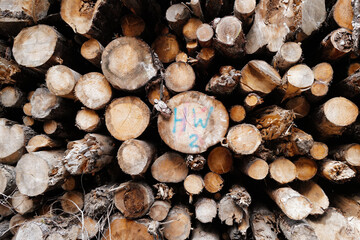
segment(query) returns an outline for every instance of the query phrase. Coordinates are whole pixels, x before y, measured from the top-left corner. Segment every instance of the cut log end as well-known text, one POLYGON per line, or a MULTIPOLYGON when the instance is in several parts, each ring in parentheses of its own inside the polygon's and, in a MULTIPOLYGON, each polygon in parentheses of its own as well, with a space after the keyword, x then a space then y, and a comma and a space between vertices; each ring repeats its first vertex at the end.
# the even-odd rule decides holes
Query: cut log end
POLYGON ((240 105, 235 105, 230 108, 230 116, 231 120, 238 123, 244 120, 246 116, 246 111, 244 107, 240 105))
POLYGON ((90 62, 95 66, 100 68, 101 64, 100 65, 101 58, 104 48, 101 44, 101 43, 97 41, 98 40, 92 38, 86 41, 82 44, 80 52, 83 57, 90 62))
POLYGON ((270 177, 281 184, 289 183, 290 182, 296 179, 296 167, 294 163, 293 163, 289 160, 285 158, 277 158, 276 160, 269 165, 269 169, 270 177))
POLYGON ((195 84, 195 73, 192 67, 186 63, 182 62, 177 62, 173 63, 166 69, 165 74, 165 83, 168 89, 175 92, 181 92, 190 90, 195 84))
POLYGON ((224 185, 224 181, 222 177, 218 174, 212 172, 208 172, 204 177, 204 180, 205 188, 208 192, 212 193, 216 193, 220 191, 222 189, 224 185))
POLYGON ((310 152, 311 157, 315 159, 316 160, 320 160, 325 159, 328 154, 328 147, 325 143, 319 142, 314 142, 313 146, 311 147, 310 152))
POLYGON ((212 172, 219 174, 223 174, 227 173, 232 169, 233 161, 232 153, 226 148, 224 147, 215 147, 209 154, 207 161, 209 168, 212 172))
POLYGON ((95 110, 88 109, 84 108, 86 109, 79 110, 75 118, 75 123, 78 128, 86 132, 93 132, 97 130, 100 126, 101 124, 101 120, 97 112, 93 111, 95 110))
POLYGON ((155 160, 151 167, 151 171, 152 175, 157 181, 167 183, 176 183, 180 182, 184 180, 188 174, 188 169, 185 162, 184 158, 180 155, 176 153, 172 152, 167 152, 155 160))
POLYGON ((47 71, 46 78, 46 84, 49 91, 55 95, 60 96, 65 96, 72 95, 72 93, 76 83, 81 76, 80 74, 67 67, 63 65, 57 65, 52 67, 47 71))
POLYGON ((260 145, 262 140, 262 138, 259 130, 254 126, 250 124, 240 124, 231 128, 228 132, 226 139, 228 145, 231 150, 237 154, 249 155, 250 154, 254 153, 260 145))
POLYGON ((317 165, 315 161, 309 158, 302 157, 297 160, 294 163, 296 167, 296 178, 302 181, 306 181, 311 179, 316 175, 317 171, 317 165))
POLYGON ((187 176, 184 181, 184 187, 187 192, 191 195, 196 195, 201 193, 205 185, 203 178, 199 175, 191 174, 187 176))

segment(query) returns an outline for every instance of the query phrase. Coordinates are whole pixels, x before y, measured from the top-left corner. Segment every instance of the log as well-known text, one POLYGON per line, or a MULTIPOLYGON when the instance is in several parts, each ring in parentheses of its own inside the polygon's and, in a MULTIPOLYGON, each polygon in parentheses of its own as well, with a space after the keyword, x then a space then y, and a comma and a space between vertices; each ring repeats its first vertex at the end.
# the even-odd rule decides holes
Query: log
POLYGON ((210 147, 218 143, 225 136, 229 123, 229 119, 227 111, 221 102, 202 93, 194 91, 189 91, 176 95, 167 102, 167 105, 172 111, 171 117, 167 119, 160 114, 158 118, 158 130, 161 138, 170 148, 183 153, 192 154, 196 154, 204 152, 210 147))
POLYGON ((246 214, 246 208, 250 205, 252 200, 250 195, 244 187, 239 185, 234 185, 229 189, 229 193, 226 194, 231 197, 235 203, 237 205, 244 209, 244 214, 246 214))
POLYGON ((334 97, 329 100, 319 107, 319 108, 315 114, 315 125, 319 132, 323 137, 328 137, 336 135, 341 135, 344 131, 346 126, 348 126, 353 123, 354 123, 358 115, 358 107, 354 103, 347 99, 343 97, 334 97))
POLYGON ((239 58, 244 55, 245 37, 242 27, 242 23, 239 19, 234 16, 227 16, 220 19, 216 26, 215 31, 214 45, 217 50, 222 54, 227 57, 232 58, 239 58))
POLYGON ((22 156, 20 160, 19 160, 15 169, 16 175, 16 183, 18 188, 21 193, 30 197, 39 195, 43 193, 49 189, 55 187, 63 181, 65 172, 65 168, 63 164, 63 158, 64 152, 60 150, 54 151, 44 151, 29 153, 22 156))
POLYGON ((269 166, 267 162, 259 158, 253 157, 248 157, 246 158, 241 160, 241 163, 240 168, 242 172, 251 178, 256 180, 260 180, 265 179, 265 178, 268 174, 269 170, 269 166))
POLYGON ((205 91, 218 95, 227 95, 232 93, 236 88, 238 86, 239 80, 241 76, 240 71, 237 70, 231 66, 222 66, 219 71, 219 74, 214 75, 210 80, 206 86, 205 91))
POLYGON ((150 119, 150 111, 147 105, 137 97, 129 96, 126 97, 118 98, 114 100, 107 106, 105 114, 105 120, 106 126, 111 135, 118 140, 123 141, 134 138, 136 138, 142 134, 148 126, 150 119))
POLYGON ((219 219, 227 225, 230 226, 241 223, 243 216, 243 210, 237 205, 235 203, 231 197, 232 196, 225 195, 220 201, 218 204, 218 215, 219 219))
POLYGON ((189 64, 182 62, 175 62, 168 66, 165 71, 165 82, 166 86, 170 91, 177 92, 182 92, 187 91, 193 88, 195 84, 195 73, 193 69, 189 64))
POLYGON ((19 89, 15 87, 11 86, 7 86, 7 87, 1 89, 0 92, 0 105, 1 103, 4 107, 11 108, 20 108, 23 106, 25 99, 23 92, 19 89))
POLYGON ((6 165, 4 164, 0 164, 0 194, 3 195, 8 195, 16 188, 15 177, 15 170, 13 166, 6 165))
POLYGON ((343 183, 349 181, 356 176, 356 172, 345 163, 340 161, 332 160, 328 159, 324 159, 324 160, 319 161, 319 175, 330 181, 337 183, 343 183))
POLYGON ((78 80, 79 80, 81 76, 82 75, 77 72, 64 65, 57 65, 48 69, 45 80, 46 80, 46 85, 50 92, 53 94, 57 96, 64 97, 72 99, 74 99, 74 96, 73 91, 78 80))
POLYGON ((244 28, 249 28, 251 25, 253 21, 253 15, 255 11, 256 3, 256 1, 254 0, 249 0, 245 1, 239 0, 235 0, 234 5, 234 15, 244 24, 244 28))
POLYGON ((124 15, 121 19, 121 26, 122 32, 124 36, 133 37, 137 37, 141 36, 145 29, 145 25, 146 25, 143 19, 140 17, 134 14, 126 14, 128 15, 124 15))
POLYGON ((100 42, 93 38, 91 38, 83 43, 81 47, 80 52, 82 56, 83 57, 95 66, 99 68, 101 68, 101 58, 104 48, 100 42))
POLYGON ((179 4, 173 4, 166 10, 166 14, 165 17, 167 21, 170 28, 179 36, 181 36, 182 31, 183 27, 191 16, 190 11, 186 6, 187 5, 179 4))
POLYGON ((155 221, 157 221, 159 222, 164 220, 167 216, 171 207, 171 205, 169 202, 161 200, 156 200, 151 207, 149 211, 149 217, 155 221))
POLYGON ((203 223, 208 223, 213 222, 213 220, 217 215, 217 206, 216 202, 212 199, 208 198, 200 198, 195 204, 195 215, 196 219, 203 223))
POLYGON ((339 59, 344 56, 352 50, 352 36, 351 31, 348 30, 344 28, 340 28, 333 31, 326 36, 321 42, 321 55, 323 59, 330 61, 334 61, 339 59))
POLYGON ((1 236, 3 240, 4 237, 4 240, 7 236, 8 238, 10 234, 11 235, 9 230, 9 226, 10 224, 9 220, 4 220, 0 222, 0 238, 1 236))
POLYGON ((77 112, 75 119, 75 124, 78 129, 87 132, 93 132, 98 131, 102 124, 102 122, 97 112, 93 110, 85 108, 83 108, 77 112))
POLYGON ((329 90, 329 84, 319 81, 314 81, 310 88, 305 93, 309 101, 315 102, 320 100, 325 96, 326 96, 329 90))
POLYGON ((360 18, 360 5, 358 1, 352 0, 351 3, 352 8, 353 16, 351 23, 352 27, 353 27, 352 36, 353 42, 353 46, 352 48, 356 55, 357 56, 359 55, 360 37, 360 26, 359 22, 360 18))
POLYGON ((0 162, 6 164, 15 164, 21 157, 25 152, 25 147, 31 137, 35 136, 35 132, 30 128, 16 123, 4 118, 0 118, 0 162))
POLYGON ((335 160, 343 161, 352 166, 360 166, 360 145, 356 143, 352 143, 354 144, 349 144, 340 146, 336 148, 331 151, 330 155, 332 155, 335 160))
POLYGON ((198 154, 196 155, 187 155, 186 159, 186 164, 190 169, 195 171, 199 171, 203 169, 206 163, 206 160, 202 155, 198 154))
POLYGON ((229 111, 230 119, 234 122, 239 123, 243 121, 245 119, 246 115, 246 109, 241 105, 232 105, 229 111))
POLYGON ((115 30, 118 25, 120 19, 114 14, 118 14, 121 12, 122 4, 121 2, 112 0, 102 0, 86 1, 78 0, 74 1, 70 0, 66 0, 61 2, 61 12, 60 10, 61 17, 73 30, 74 32, 85 36, 89 38, 101 39, 103 41, 108 41, 112 36, 113 30, 115 30))
POLYGON ((127 174, 134 176, 144 174, 147 170, 155 156, 156 150, 154 145, 149 142, 134 139, 130 139, 123 142, 120 147, 117 153, 117 157, 118 163, 122 171, 127 174))
POLYGON ((205 48, 207 47, 211 47, 214 34, 214 30, 213 29, 209 24, 205 23, 198 26, 196 33, 196 37, 201 47, 205 48))
POLYGON ((158 181, 164 183, 177 183, 181 182, 185 179, 188 174, 188 169, 185 161, 183 157, 177 153, 173 152, 167 152, 165 153, 155 160, 151 167, 151 173, 153 177, 154 178, 158 181))
POLYGON ((186 4, 189 4, 192 11, 194 15, 198 17, 201 21, 204 21, 204 17, 202 8, 201 3, 201 1, 199 0, 190 0, 190 2, 186 4))
POLYGON ((26 103, 23 105, 23 110, 24 114, 31 117, 32 116, 31 111, 32 107, 30 102, 26 103))
POLYGON ((320 215, 324 213, 329 206, 329 200, 326 194, 322 188, 316 183, 313 181, 306 181, 308 182, 303 182, 299 184, 295 185, 295 189, 302 195, 309 199, 311 201, 312 205, 312 210, 310 214, 313 215, 320 215))
POLYGON ((313 240, 319 240, 314 230, 309 223, 305 220, 293 220, 289 218, 285 215, 281 214, 278 221, 279 222, 279 226, 286 239, 297 240, 303 239, 306 235, 306 239, 313 240))
POLYGON ((88 193, 84 196, 84 207, 83 209, 84 215, 96 220, 100 219, 108 210, 112 203, 113 203, 115 186, 111 185, 104 185, 93 189, 88 193))
POLYGON ((323 62, 318 64, 312 68, 315 80, 318 81, 325 83, 330 83, 333 79, 334 70, 330 64, 326 62, 323 62))
POLYGON ((359 86, 360 82, 360 71, 356 71, 356 72, 344 79, 339 82, 335 85, 337 88, 337 89, 342 95, 343 96, 351 98, 358 96, 360 94, 360 90, 359 86))
POLYGON ((44 73, 53 65, 62 64, 66 65, 70 64, 74 61, 73 54, 70 53, 70 49, 66 44, 66 39, 52 27, 40 24, 35 26, 22 29, 20 33, 15 37, 12 51, 16 62, 20 65, 34 69, 44 73))
POLYGON ((61 142, 56 140, 51 139, 49 136, 42 134, 41 135, 37 135, 31 138, 27 144, 26 147, 26 149, 28 153, 44 150, 50 150, 52 149, 61 147, 61 142))
POLYGON ((19 214, 17 214, 12 217, 11 217, 9 225, 9 229, 12 234, 14 235, 18 232, 17 231, 28 219, 19 214))
POLYGON ((283 184, 291 182, 296 179, 297 174, 296 170, 296 165, 289 160, 283 157, 280 157, 270 164, 269 165, 269 176, 276 181, 281 184, 283 184))
POLYGON ((69 138, 73 139, 75 137, 79 137, 76 135, 79 135, 75 128, 73 128, 66 123, 57 121, 55 120, 46 120, 44 123, 43 128, 44 132, 48 135, 52 137, 65 138, 65 139, 69 138))
POLYGON ((209 68, 212 64, 214 62, 215 56, 215 51, 214 49, 210 47, 205 47, 207 48, 202 48, 198 54, 197 54, 196 58, 198 61, 198 62, 197 66, 204 71, 204 70, 209 68))
POLYGON ((155 76, 157 72, 157 68, 154 64, 153 54, 152 53, 149 46, 141 40, 131 37, 120 37, 110 42, 105 48, 102 55, 101 66, 103 73, 106 78, 114 88, 127 91, 134 91, 144 86, 151 78, 155 76))
POLYGON ((185 207, 179 205, 175 205, 170 211, 166 219, 165 218, 164 230, 163 228, 164 237, 169 240, 184 240, 188 238, 190 234, 191 228, 191 219, 190 215, 188 211, 185 207))
POLYGON ((353 13, 352 5, 351 4, 351 0, 337 0, 335 4, 333 6, 331 10, 330 15, 338 26, 341 27, 346 28, 350 30, 353 30, 352 22, 354 14, 353 13))
POLYGON ((202 21, 200 19, 196 18, 190 18, 183 27, 182 32, 185 39, 188 42, 196 41, 197 39, 197 29, 202 25, 202 21))
POLYGON ((280 48, 274 56, 272 60, 272 66, 277 69, 284 71, 288 69, 292 66, 299 62, 302 56, 302 50, 300 44, 299 44, 295 42, 285 42, 280 48))
POLYGON ((77 191, 69 191, 60 197, 61 206, 63 211, 70 214, 75 214, 81 211, 83 207, 84 203, 84 197, 82 193, 77 191))
POLYGON ((210 228, 206 226, 206 228, 204 225, 198 224, 196 228, 192 231, 192 235, 190 239, 193 240, 220 240, 220 237, 216 229, 210 228))
POLYGON ((284 85, 281 86, 281 90, 284 94, 283 100, 294 97, 295 96, 300 95, 302 91, 304 91, 311 87, 314 81, 314 76, 313 72, 307 65, 303 64, 299 64, 290 68, 283 77, 284 85))
POLYGON ((63 160, 65 168, 70 174, 75 175, 94 173, 100 170, 112 161, 114 157, 113 155, 115 148, 113 139, 111 137, 98 134, 90 133, 85 135, 83 139, 78 140, 74 141, 68 143, 67 148, 64 154, 63 160))
POLYGON ((61 186, 62 189, 66 191, 71 191, 75 189, 77 185, 77 181, 74 176, 69 176, 64 179, 64 183, 61 186))
POLYGON ((155 238, 149 232, 148 234, 147 227, 143 224, 139 223, 135 221, 124 218, 120 218, 122 219, 116 219, 112 221, 109 227, 106 231, 104 236, 100 239, 105 240, 117 240, 126 239, 133 240, 138 238, 146 240, 152 240, 155 238))
POLYGON ((189 174, 185 179, 183 184, 185 189, 190 196, 190 201, 189 199, 190 204, 192 201, 192 197, 193 195, 197 195, 201 193, 205 185, 203 178, 199 175, 195 174, 189 174))
POLYGON ((156 197, 154 198, 159 199, 169 201, 171 200, 175 193, 173 188, 168 186, 164 183, 158 183, 152 186, 157 190, 157 192, 156 197))
POLYGON ((211 193, 215 193, 219 192, 223 188, 224 182, 223 178, 218 174, 212 172, 208 172, 204 177, 204 186, 207 191, 211 193))
POLYGON ((279 74, 274 68, 264 61, 260 60, 251 60, 242 68, 241 73, 240 86, 242 91, 246 93, 255 92, 260 95, 263 96, 268 94, 272 91, 277 87, 283 84, 283 80, 281 78, 279 74))
POLYGON ((36 198, 31 198, 23 194, 18 191, 15 191, 12 196, 11 203, 15 211, 19 214, 23 215, 29 213, 31 213, 41 206, 41 198, 35 197, 36 198))
POLYGON ((0 217, 2 218, 10 216, 14 214, 14 209, 12 208, 11 201, 10 203, 7 199, 3 199, 3 197, 0 201, 0 217))
POLYGON ((77 238, 85 240, 86 239, 90 239, 95 237, 99 231, 99 223, 95 221, 95 220, 91 218, 86 216, 82 222, 80 223, 79 224, 80 229, 81 228, 78 234, 77 238))
POLYGON ((118 189, 115 194, 114 199, 114 203, 116 207, 125 217, 130 219, 139 218, 145 215, 149 210, 154 201, 154 197, 153 193, 151 189, 147 184, 143 183, 134 182, 128 181, 130 182, 125 182, 119 185, 118 189))
POLYGON ((282 154, 287 157, 292 157, 296 155, 305 155, 309 153, 311 148, 313 145, 314 141, 311 135, 295 127, 293 127, 288 131, 292 133, 290 134, 292 135, 287 136, 280 140, 279 139, 280 143, 276 146, 276 150, 275 152, 277 155, 282 154))
POLYGON ((159 60, 163 63, 169 63, 174 61, 176 57, 176 56, 180 51, 180 49, 179 44, 175 35, 169 33, 167 34, 158 36, 155 40, 152 45, 152 48, 159 58, 159 60))
POLYGON ((303 157, 298 158, 294 163, 296 167, 296 177, 298 180, 305 181, 312 179, 316 174, 317 172, 317 165, 314 159, 303 157))
POLYGON ((153 105, 155 104, 155 99, 165 101, 163 102, 167 102, 170 98, 170 93, 166 86, 163 83, 162 79, 160 78, 157 79, 148 83, 145 88, 146 89, 148 101, 153 105))
POLYGON ((277 188, 270 188, 266 190, 268 194, 274 201, 287 217, 294 220, 301 220, 307 217, 311 213, 312 209, 312 204, 309 199, 300 194, 296 191, 289 187, 281 187, 277 188))
POLYGON ((319 142, 314 142, 314 143, 309 152, 310 156, 314 159, 317 160, 321 160, 327 157, 328 153, 328 147, 325 143, 319 142))
POLYGON ((262 139, 260 131, 253 125, 243 123, 245 124, 239 124, 234 126, 230 128, 226 137, 226 144, 224 144, 224 145, 229 147, 235 154, 248 155, 252 154, 257 150, 261 143, 262 139), (243 140, 246 139, 246 141, 243 140))
POLYGON ((263 98, 258 95, 259 94, 254 93, 250 93, 245 97, 244 102, 244 106, 247 112, 251 111, 259 105, 263 103, 264 102, 263 98))
POLYGON ((250 220, 252 232, 253 232, 253 236, 255 240, 261 240, 265 239, 270 240, 276 240, 278 239, 277 235, 279 230, 276 226, 276 219, 274 213, 269 210, 268 208, 263 205, 259 204, 255 204, 252 208, 250 220))
POLYGON ((109 83, 106 79, 101 73, 95 72, 90 72, 80 77, 76 84, 74 89, 75 95, 83 105, 91 109, 96 110, 103 108, 107 105, 110 100, 112 96, 112 91, 109 83))
POLYGON ((23 118, 23 122, 25 126, 30 127, 32 127, 35 123, 35 121, 32 117, 28 116, 24 116, 23 118))
POLYGON ((208 156, 207 161, 208 166, 211 171, 218 174, 224 174, 229 172, 232 168, 233 164, 233 160, 232 153, 227 148, 223 147, 219 146, 221 147, 217 147, 212 150, 211 151, 208 156))
POLYGON ((285 107, 287 110, 291 110, 294 112, 296 119, 302 118, 307 116, 309 114, 311 106, 310 105, 307 99, 303 96, 298 96, 288 100, 285 107))
POLYGON ((334 206, 340 210, 342 214, 346 217, 350 225, 356 229, 358 232, 360 229, 360 220, 359 216, 360 210, 359 199, 358 194, 350 195, 345 195, 335 194, 335 196, 331 199, 334 206))
POLYGON ((354 62, 356 63, 351 63, 348 68, 348 73, 347 71, 348 76, 352 75, 353 74, 360 69, 360 63, 354 62))
POLYGON ((294 1, 278 2, 273 2, 269 0, 261 0, 259 4, 257 4, 255 11, 255 17, 254 22, 249 32, 246 37, 247 41, 245 48, 247 54, 252 54, 258 51, 264 46, 271 52, 277 52, 282 46, 286 39, 295 39, 300 41, 309 36, 320 27, 325 20, 327 14, 325 4, 323 0, 295 2, 294 1))

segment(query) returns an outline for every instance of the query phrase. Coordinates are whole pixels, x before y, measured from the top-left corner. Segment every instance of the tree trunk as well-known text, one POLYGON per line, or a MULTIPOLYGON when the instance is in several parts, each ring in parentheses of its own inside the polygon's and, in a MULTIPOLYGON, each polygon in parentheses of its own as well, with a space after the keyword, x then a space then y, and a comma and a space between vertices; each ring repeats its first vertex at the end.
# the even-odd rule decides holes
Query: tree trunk
POLYGON ((333 31, 324 38, 321 43, 321 54, 322 58, 326 60, 333 61, 337 60, 344 56, 352 50, 352 35, 350 31, 344 28, 340 28, 338 29, 333 31))

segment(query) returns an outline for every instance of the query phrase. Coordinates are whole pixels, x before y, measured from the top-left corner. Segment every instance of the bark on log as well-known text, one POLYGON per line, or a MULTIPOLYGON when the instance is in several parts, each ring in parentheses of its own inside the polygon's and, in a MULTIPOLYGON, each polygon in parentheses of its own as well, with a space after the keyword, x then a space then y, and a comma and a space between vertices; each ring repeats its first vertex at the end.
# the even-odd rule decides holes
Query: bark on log
POLYGON ((200 19, 196 18, 190 18, 183 27, 182 32, 185 39, 188 42, 196 41, 197 37, 197 29, 202 25, 202 21, 200 19))
POLYGON ((210 92, 214 94, 221 95, 225 95, 230 94, 235 90, 238 85, 241 75, 240 71, 236 70, 234 67, 230 66, 222 66, 219 71, 219 74, 214 75, 210 80, 206 86, 205 91, 210 92))
POLYGON ((274 68, 278 69, 283 71, 286 70, 299 61, 300 61, 302 54, 302 50, 300 44, 299 44, 295 42, 286 42, 281 46, 279 50, 275 55, 272 60, 272 64, 274 68))
POLYGON ((159 222, 164 220, 167 216, 171 207, 171 204, 167 201, 160 200, 156 200, 151 207, 149 211, 149 217, 155 221, 157 221, 159 222))
POLYGON ((182 156, 174 152, 166 152, 166 153, 162 155, 154 161, 154 162, 151 167, 151 173, 152 175, 157 181, 165 183, 177 183, 181 182, 185 179, 188 174, 188 169, 184 159, 182 156))
POLYGON ((344 56, 352 50, 352 36, 350 31, 344 28, 340 28, 336 30, 335 30, 330 33, 322 40, 321 45, 322 49, 321 50, 321 54, 322 58, 326 60, 333 61, 337 60, 344 56))
POLYGON ((22 91, 19 89, 15 87, 11 86, 8 86, 0 90, 0 105, 1 103, 4 107, 11 108, 21 108, 23 105, 25 101, 25 97, 22 91))
POLYGON ((314 143, 314 141, 311 135, 295 127, 292 127, 290 131, 289 129, 290 135, 285 137, 280 140, 279 139, 280 143, 277 144, 275 153, 278 154, 276 155, 282 154, 287 157, 292 157, 296 155, 304 155, 308 154, 310 150, 314 143))
POLYGON ((259 105, 260 105, 264 102, 263 98, 258 95, 259 94, 254 93, 250 93, 245 97, 244 102, 244 106, 247 112, 249 112, 251 111, 259 105))
POLYGON ((104 48, 101 44, 100 42, 93 38, 90 39, 86 41, 82 44, 80 52, 82 56, 83 57, 95 66, 99 68, 101 68, 101 58, 104 48))
POLYGON ((184 240, 188 238, 190 234, 191 228, 191 220, 190 215, 187 209, 186 208, 182 206, 176 205, 170 211, 167 218, 166 217, 164 227, 163 234, 164 232, 164 237, 169 240, 184 240))
POLYGON ((335 160, 343 161, 352 166, 360 166, 360 144, 354 143, 353 144, 349 144, 340 146, 332 150, 330 154, 331 155, 333 156, 335 160))
POLYGON ((326 159, 319 161, 319 175, 330 181, 337 183, 343 183, 349 181, 353 178, 355 177, 356 173, 354 170, 349 167, 346 163, 339 161, 338 161, 326 159))
POLYGON ((201 4, 201 1, 199 0, 189 0, 191 1, 187 4, 189 4, 192 10, 194 15, 198 17, 201 21, 204 21, 204 16, 201 4))
POLYGON ((183 27, 191 16, 190 11, 186 6, 187 5, 179 4, 172 4, 166 11, 166 15, 165 17, 171 29, 179 36, 181 36, 183 27))
POLYGON ((93 110, 85 108, 83 108, 77 112, 75 119, 75 124, 78 129, 87 132, 94 132, 98 130, 101 127, 102 123, 102 122, 97 112, 93 110))
POLYGON ((261 143, 262 139, 260 131, 253 125, 249 124, 240 124, 230 128, 226 137, 226 143, 222 145, 228 146, 235 154, 249 155, 252 154, 257 150, 261 143), (245 141, 243 140, 246 139, 245 141))
POLYGON ((269 170, 269 166, 267 162, 259 158, 253 157, 247 157, 249 158, 242 159, 241 162, 241 166, 240 168, 242 172, 251 178, 256 180, 260 180, 265 179, 265 178, 268 174, 269 170))
POLYGON ((296 177, 296 165, 286 158, 280 157, 270 164, 269 165, 269 173, 270 177, 279 183, 282 184, 288 183, 293 181, 296 177))
POLYGON ((154 57, 149 46, 141 40, 131 37, 121 37, 112 41, 106 46, 102 55, 101 63, 102 71, 106 78, 114 88, 127 91, 134 91, 144 86, 151 78, 155 76, 157 72, 157 68, 154 64, 154 57))
POLYGON ((229 195, 225 195, 220 201, 218 204, 218 215, 219 219, 227 225, 230 226, 241 223, 243 216, 243 210, 239 206, 235 204, 234 200, 229 195))
POLYGON ((81 76, 82 75, 75 71, 64 65, 57 65, 48 69, 47 73, 46 74, 46 85, 50 92, 55 95, 57 96, 66 97, 74 100, 74 96, 73 91, 77 82, 81 76))
POLYGON ((284 94, 283 100, 299 95, 304 91, 311 87, 314 81, 314 76, 313 72, 307 65, 303 64, 299 64, 290 68, 283 77, 283 81, 284 83, 281 87, 281 89, 284 94))
POLYGON ((193 88, 195 84, 195 73, 193 69, 189 64, 182 62, 175 62, 170 65, 166 68, 164 78, 165 76, 165 81, 166 87, 170 90, 174 92, 182 92, 187 91, 193 88))
POLYGON ((196 219, 203 223, 208 223, 213 222, 213 220, 217 215, 217 206, 216 202, 212 199, 208 198, 200 198, 195 204, 195 215, 196 219))
POLYGON ((134 176, 144 174, 147 170, 151 163, 155 155, 156 151, 155 146, 149 142, 134 139, 130 139, 123 142, 119 149, 117 153, 117 157, 118 163, 122 171, 130 175, 134 176))
POLYGON ((105 120, 106 126, 111 135, 118 140, 123 141, 134 138, 136 138, 142 134, 148 126, 150 119, 150 111, 148 107, 140 98, 131 96, 126 97, 118 98, 114 100, 107 106, 105 114, 105 120))
POLYGON ((0 192, 1 196, 3 194, 7 195, 11 193, 16 187, 15 178, 15 170, 13 166, 6 165, 4 164, 0 164, 0 192))
POLYGON ((227 148, 223 147, 216 147, 209 153, 207 161, 208 166, 211 171, 218 174, 223 174, 227 173, 232 169, 233 163, 233 159, 232 154, 227 148))
POLYGON ((190 169, 195 171, 199 171, 203 169, 206 163, 206 160, 202 155, 198 154, 196 155, 187 155, 186 159, 186 164, 190 169))
POLYGON ((167 102, 170 98, 170 94, 168 90, 164 84, 163 83, 161 78, 159 78, 155 80, 148 83, 145 88, 146 89, 148 101, 153 105, 155 105, 155 99, 165 101, 163 102, 167 102))
POLYGON ((63 158, 64 152, 60 150, 55 151, 43 151, 30 153, 23 155, 17 164, 15 169, 16 173, 16 183, 18 188, 21 193, 31 197, 39 195, 61 183, 63 181, 65 172, 65 168, 63 164, 63 158))
POLYGON ((278 230, 276 226, 276 219, 274 213, 264 206, 264 205, 257 204, 252 207, 252 208, 250 221, 253 234, 255 240, 276 240, 278 239, 277 234, 278 234, 278 230))
POLYGON ((309 223, 305 220, 293 220, 289 218, 285 215, 281 214, 278 221, 279 222, 279 226, 286 239, 296 240, 300 240, 306 237, 306 239, 311 240, 319 240, 314 230, 309 223))
POLYGON ((204 177, 204 182, 205 188, 208 192, 212 193, 216 193, 220 191, 223 187, 224 181, 220 175, 212 172, 208 172, 204 177))
POLYGON ((109 209, 109 208, 113 202, 115 185, 104 185, 102 186, 101 186, 91 190, 90 192, 85 195, 84 200, 84 210, 83 208, 84 215, 92 218, 96 220, 100 219, 104 214, 104 213, 108 213, 109 209))
POLYGON ((176 57, 176 55, 180 52, 180 48, 179 44, 175 35, 169 33, 167 34, 158 36, 152 44, 152 48, 157 55, 159 59, 162 63, 169 63, 174 61, 176 57))
POLYGON ((63 158, 64 165, 66 169, 70 174, 75 175, 94 173, 100 170, 112 161, 114 157, 113 153, 115 149, 114 142, 112 138, 108 136, 97 134, 90 133, 85 135, 83 139, 78 140, 74 141, 68 143, 66 152, 63 158))
POLYGON ((41 135, 37 135, 31 138, 27 144, 26 147, 27 152, 29 153, 38 151, 43 150, 52 150, 50 149, 61 147, 61 142, 56 140, 51 139, 49 136, 42 134, 41 135))
POLYGON ((337 87, 337 91, 339 91, 342 95, 343 96, 347 97, 352 98, 359 95, 360 93, 360 71, 356 71, 356 72, 339 82, 335 85, 337 87))

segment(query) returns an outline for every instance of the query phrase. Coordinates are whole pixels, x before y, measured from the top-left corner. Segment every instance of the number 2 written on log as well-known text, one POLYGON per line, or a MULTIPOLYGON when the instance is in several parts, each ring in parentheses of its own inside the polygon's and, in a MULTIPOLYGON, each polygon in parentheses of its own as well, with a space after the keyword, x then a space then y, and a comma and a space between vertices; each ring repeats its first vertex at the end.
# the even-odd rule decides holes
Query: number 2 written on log
MULTIPOLYGON (((193 107, 189 113, 189 107, 184 107, 180 112, 178 108, 174 108, 174 123, 172 131, 172 133, 183 133, 187 131, 193 131, 197 129, 199 126, 199 128, 204 130, 208 126, 209 120, 211 115, 214 110, 214 107, 210 107, 208 111, 207 115, 202 118, 201 116, 199 117, 200 113, 203 116, 207 109, 206 107, 202 108, 198 108, 196 109, 193 107), (177 127, 178 123, 181 123, 181 128, 177 127)), ((188 144, 192 148, 199 148, 198 142, 199 138, 201 138, 198 133, 193 133, 189 135, 189 140, 191 140, 192 141, 188 144)))

